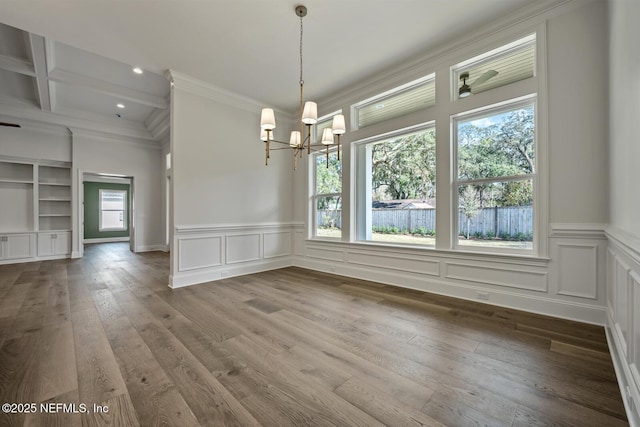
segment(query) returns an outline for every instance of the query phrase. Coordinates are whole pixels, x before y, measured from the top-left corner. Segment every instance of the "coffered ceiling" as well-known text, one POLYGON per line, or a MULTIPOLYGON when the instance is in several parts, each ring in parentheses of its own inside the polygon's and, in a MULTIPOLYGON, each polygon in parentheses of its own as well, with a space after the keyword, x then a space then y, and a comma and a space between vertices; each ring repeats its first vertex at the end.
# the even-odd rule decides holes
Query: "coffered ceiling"
POLYGON ((82 122, 82 126, 144 139, 160 139, 167 135, 169 83, 164 76, 150 72, 136 74, 130 65, 92 53, 0 23, 0 115, 10 117, 1 121, 15 121, 20 124, 18 119, 37 121, 74 127, 82 122))
POLYGON ((147 139, 158 140, 167 136, 169 84, 162 74, 169 69, 194 77, 222 89, 283 110, 294 110, 297 104, 299 19, 294 13, 295 4, 302 3, 309 7, 304 23, 304 74, 306 98, 317 99, 336 93, 386 68, 407 61, 453 38, 471 32, 481 25, 495 23, 516 11, 566 0, 347 0, 155 0, 112 1, 108 0, 0 0, 0 115, 17 115, 29 111, 32 118, 54 117, 63 121, 83 120, 110 128, 118 128, 147 139), (136 65, 145 71, 141 76, 131 72, 136 65))

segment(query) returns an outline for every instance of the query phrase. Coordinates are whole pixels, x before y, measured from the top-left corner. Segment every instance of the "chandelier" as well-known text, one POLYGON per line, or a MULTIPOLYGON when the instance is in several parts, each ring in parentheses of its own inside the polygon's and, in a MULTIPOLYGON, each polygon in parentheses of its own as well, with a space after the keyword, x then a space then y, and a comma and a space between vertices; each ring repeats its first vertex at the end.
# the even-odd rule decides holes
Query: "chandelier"
POLYGON ((299 63, 300 67, 299 82, 299 110, 300 128, 291 132, 289 143, 273 139, 273 131, 276 127, 274 110, 270 108, 262 109, 260 125, 261 129, 260 138, 265 144, 265 165, 268 165, 271 150, 293 149, 293 166, 296 170, 298 156, 301 158, 305 150, 309 155, 313 151, 326 150, 327 168, 329 164, 329 151, 332 146, 337 146, 337 157, 340 161, 340 136, 346 132, 345 119, 341 113, 333 116, 332 126, 323 130, 321 144, 312 144, 311 137, 311 127, 317 123, 317 104, 311 101, 303 102, 303 19, 307 14, 307 7, 299 5, 295 7, 295 13, 300 19, 299 63), (271 148, 272 143, 283 144, 287 147, 271 148), (306 126, 306 135, 303 139, 304 130, 306 126))

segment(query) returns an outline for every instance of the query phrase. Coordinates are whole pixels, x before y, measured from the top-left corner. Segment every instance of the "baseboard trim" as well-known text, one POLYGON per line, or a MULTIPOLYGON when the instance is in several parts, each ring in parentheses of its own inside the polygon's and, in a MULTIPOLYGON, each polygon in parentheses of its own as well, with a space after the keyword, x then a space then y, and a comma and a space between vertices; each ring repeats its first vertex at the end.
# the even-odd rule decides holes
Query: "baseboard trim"
POLYGON ((87 244, 98 243, 107 243, 122 242, 126 242, 130 241, 130 237, 126 236, 128 237, 124 237, 102 238, 97 238, 83 239, 83 243, 87 244))
POLYGON ((136 253, 143 252, 162 251, 167 253, 168 249, 167 245, 144 245, 146 246, 141 246, 134 248, 136 249, 136 253))
POLYGON ((288 267, 293 265, 291 256, 275 259, 271 259, 264 261, 253 262, 235 265, 229 264, 216 267, 200 271, 190 271, 172 275, 169 279, 169 287, 173 289, 205 283, 233 277, 256 273, 288 267))
POLYGON ((628 421, 631 427, 640 427, 640 417, 635 409, 640 407, 640 391, 637 384, 634 380, 628 365, 625 360, 620 354, 619 350, 620 346, 613 327, 613 323, 610 312, 608 316, 608 324, 605 328, 606 337, 612 360, 619 387, 628 421))

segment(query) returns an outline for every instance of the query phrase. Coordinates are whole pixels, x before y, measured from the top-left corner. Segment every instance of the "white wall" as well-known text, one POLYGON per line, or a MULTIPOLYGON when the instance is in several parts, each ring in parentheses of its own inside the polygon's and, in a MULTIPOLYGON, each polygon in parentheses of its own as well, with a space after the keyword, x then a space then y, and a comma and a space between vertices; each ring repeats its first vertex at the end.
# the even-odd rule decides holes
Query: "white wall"
MULTIPOLYGON (((26 124, 21 128, 15 128, 0 126, 0 155, 7 156, 28 158, 36 160, 40 159, 71 162, 71 134, 68 129, 61 127, 44 125, 40 126, 26 124)), ((12 122, 21 122, 14 120, 6 120, 12 122)))
POLYGON ((638 165, 640 153, 640 51, 637 45, 640 35, 638 24, 640 17, 640 2, 631 0, 613 0, 609 2, 611 34, 610 51, 610 155, 611 174, 610 187, 611 225, 640 237, 640 197, 638 197, 638 184, 640 180, 640 169, 638 165))
POLYGON ((613 360, 618 374, 630 424, 635 427, 640 425, 640 338, 640 200, 638 186, 640 182, 640 172, 638 166, 640 158, 640 52, 637 45, 640 35, 640 2, 631 0, 610 0, 609 5, 609 26, 610 30, 609 53, 610 76, 609 81, 610 96, 609 101, 609 153, 610 175, 609 189, 610 225, 607 229, 607 236, 609 240, 607 286, 608 326, 607 331, 613 360))
POLYGON ((606 118, 608 103, 607 27, 606 23, 607 7, 605 1, 598 1, 548 20, 548 65, 550 180, 550 222, 555 223, 608 223, 608 124, 606 118))
MULTIPOLYGON (((138 141, 78 130, 73 130, 73 171, 74 177, 78 177, 78 171, 85 173, 102 173, 133 177, 134 193, 134 238, 136 251, 161 250, 165 248, 164 239, 164 229, 160 213, 162 209, 162 175, 163 163, 161 157, 161 146, 147 141, 138 141)), ((73 243, 73 251, 77 251, 81 241, 80 233, 76 233, 77 235, 73 243)))
MULTIPOLYGON (((172 252, 172 266, 171 283, 176 287, 245 272, 285 265, 284 257, 290 254, 290 223, 292 219, 292 170, 290 153, 286 151, 273 151, 267 168, 264 163, 264 145, 259 138, 260 107, 257 103, 231 95, 189 77, 172 72, 171 133, 173 212, 174 233, 172 252)), ((279 131, 287 126, 281 117, 278 123, 279 131)))

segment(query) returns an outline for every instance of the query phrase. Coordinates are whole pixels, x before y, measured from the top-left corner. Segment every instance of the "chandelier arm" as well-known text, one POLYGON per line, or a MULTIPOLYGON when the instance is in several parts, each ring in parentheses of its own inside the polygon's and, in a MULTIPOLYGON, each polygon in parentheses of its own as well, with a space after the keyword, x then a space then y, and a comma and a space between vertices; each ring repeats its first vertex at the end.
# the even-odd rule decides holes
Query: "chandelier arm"
MULTIPOLYGON (((289 143, 282 141, 272 139, 271 138, 270 143, 276 143, 285 145, 289 146, 289 143)), ((270 148, 273 149, 275 148, 270 148)))

